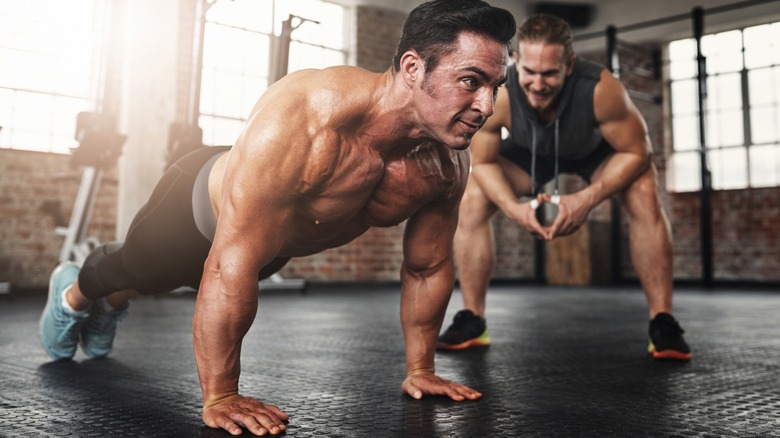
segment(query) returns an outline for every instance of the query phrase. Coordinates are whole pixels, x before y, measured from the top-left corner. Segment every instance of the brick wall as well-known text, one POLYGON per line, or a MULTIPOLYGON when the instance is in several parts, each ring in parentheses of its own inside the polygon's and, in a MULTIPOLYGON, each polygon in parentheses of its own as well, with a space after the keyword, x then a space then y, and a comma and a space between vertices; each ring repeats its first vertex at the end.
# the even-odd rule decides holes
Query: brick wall
MULTIPOLYGON (((81 177, 79 169, 70 168, 70 157, 65 155, 0 149, 0 282, 9 282, 18 288, 38 288, 48 284, 49 273, 57 263, 64 238, 54 234, 55 223, 54 216, 58 213, 66 224, 69 220, 81 177)), ((102 241, 114 240, 116 224, 116 182, 111 174, 104 178, 93 213, 89 234, 97 237, 102 241)))

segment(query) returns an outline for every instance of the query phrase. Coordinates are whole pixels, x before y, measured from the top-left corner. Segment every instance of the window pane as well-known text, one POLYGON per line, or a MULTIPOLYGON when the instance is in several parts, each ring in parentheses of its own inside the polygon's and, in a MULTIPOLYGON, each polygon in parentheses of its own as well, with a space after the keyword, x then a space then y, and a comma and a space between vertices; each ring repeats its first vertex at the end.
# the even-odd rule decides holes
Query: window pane
POLYGON ((677 61, 672 61, 670 65, 670 78, 673 80, 682 79, 686 79, 696 77, 698 73, 696 61, 694 60, 679 60, 677 61))
POLYGON ((713 189, 735 189, 747 187, 747 157, 746 148, 743 147, 709 151, 709 162, 711 166, 713 189))
POLYGON ((699 154, 694 152, 687 152, 685 153, 675 153, 671 156, 670 165, 670 170, 668 174, 668 187, 673 188, 673 190, 679 192, 700 190, 701 185, 700 162, 699 154))
POLYGON ((270 34, 272 31, 272 7, 273 0, 219 0, 207 11, 207 20, 214 22, 221 23, 249 30, 270 34))
MULTIPOLYGON (((293 40, 319 45, 334 49, 340 50, 344 48, 344 8, 336 4, 313 0, 285 0, 277 2, 277 20, 281 22, 291 15, 319 22, 308 21, 301 24, 294 32, 292 36, 293 40)), ((294 19, 293 25, 299 24, 298 19, 294 19)))
POLYGON ((765 107, 750 110, 751 120, 751 137, 754 144, 768 143, 778 140, 777 115, 776 117, 777 107, 765 107))
POLYGON ((319 47, 293 41, 290 46, 289 72, 296 71, 307 68, 321 68, 344 64, 344 54, 340 51, 326 49, 319 47))
POLYGON ((718 126, 720 141, 721 146, 732 146, 745 145, 744 137, 743 116, 742 109, 725 111, 720 114, 720 122, 718 126))
POLYGON ((241 117, 241 103, 242 99, 241 92, 241 82, 242 78, 240 74, 236 73, 235 72, 217 72, 217 85, 215 89, 215 104, 214 113, 229 117, 241 117))
POLYGON ((203 65, 230 71, 237 72, 241 71, 243 67, 243 62, 242 58, 246 55, 236 48, 236 44, 241 40, 246 31, 219 25, 207 23, 205 32, 206 37, 204 42, 203 65))
POLYGON ((267 77, 263 76, 264 77, 245 76, 243 80, 242 105, 241 106, 241 118, 248 119, 252 109, 259 98, 267 89, 267 77))
POLYGON ((261 76, 267 79, 269 58, 268 54, 268 50, 270 43, 268 35, 251 33, 245 33, 242 37, 242 42, 241 57, 244 63, 243 68, 245 73, 250 75, 261 76))
POLYGON ((698 116, 694 115, 695 116, 686 116, 674 117, 673 122, 673 138, 674 144, 673 146, 675 151, 681 151, 698 149, 699 145, 698 124, 698 116))
POLYGON ((753 70, 748 72, 748 85, 750 102, 751 106, 763 106, 769 104, 778 100, 778 90, 776 90, 776 84, 772 74, 776 72, 777 68, 761 68, 763 69, 753 70))
POLYGON ((670 78, 674 80, 679 79, 683 79, 695 77, 697 73, 696 60, 696 43, 694 39, 689 39, 674 41, 669 44, 670 72, 670 78))
POLYGON ((217 75, 215 69, 211 68, 202 68, 200 102, 199 108, 201 113, 210 114, 214 114, 216 105, 215 101, 216 97, 217 75))
MULTIPOLYGON (((26 92, 18 92, 15 97, 15 102, 16 106, 15 111, 13 128, 34 131, 38 129, 41 124, 51 126, 51 119, 53 100, 53 96, 47 94, 26 92)), ((23 144, 19 144, 19 147, 27 147, 28 145, 23 144)), ((35 145, 29 145, 31 148, 35 145)))
POLYGON ((0 126, 3 127, 0 131, 0 147, 11 147, 9 126, 13 125, 13 107, 14 93, 13 91, 0 88, 0 126))
POLYGON ((752 146, 749 151, 750 161, 750 183, 751 187, 768 187, 780 185, 780 145, 776 144, 775 145, 759 146, 752 146))
POLYGON ((742 69, 742 36, 741 31, 737 30, 702 37, 702 51, 707 60, 707 70, 708 74, 738 71, 742 69))
POLYGON ((102 24, 93 20, 97 16, 99 20, 106 16, 101 9, 105 3, 91 0, 29 0, 3 2, 0 9, 0 89, 6 90, 1 97, 4 101, 0 105, 0 146, 52 152, 66 152, 74 145, 73 134, 78 110, 94 109, 97 85, 93 69, 101 63, 93 57, 100 55, 103 29, 102 24))
POLYGON ((698 112, 698 83, 694 80, 682 80, 671 82, 672 113, 676 115, 693 114, 698 112))
MULTIPOLYGON (((11 90, 0 88, 0 125, 7 131, 9 126, 12 124, 13 120, 14 92, 11 90)), ((2 133, 1 129, 0 133, 2 133)))
POLYGON ((746 28, 744 32, 745 49, 745 64, 748 69, 780 64, 780 25, 776 23, 746 28))
POLYGON ((721 113, 717 112, 711 112, 706 115, 705 123, 706 131, 705 143, 707 148, 715 148, 723 146, 720 126, 723 122, 721 113))
MULTIPOLYGON (((22 148, 26 150, 46 152, 50 150, 51 137, 49 133, 35 130, 19 129, 15 128, 12 133, 11 140, 15 148, 22 148)), ((63 147, 63 152, 67 152, 67 149, 63 147)))
POLYGON ((696 56, 696 41, 692 38, 674 41, 669 44, 669 57, 671 61, 686 60, 694 60, 696 56))
POLYGON ((742 107, 742 94, 741 75, 738 73, 727 74, 709 77, 707 83, 708 96, 707 101, 707 109, 733 109, 742 107))
MULTIPOLYGON (((200 110, 200 125, 204 132, 204 144, 232 144, 260 95, 266 90, 268 83, 270 36, 275 26, 277 34, 281 23, 291 14, 320 22, 306 22, 293 31, 289 55, 288 73, 303 68, 318 68, 344 63, 346 58, 341 49, 343 45, 344 18, 343 7, 329 3, 312 0, 218 0, 207 15, 208 20, 205 38, 200 110), (260 14, 268 20, 260 25, 252 22, 260 14), (305 44, 295 40, 310 40, 313 44, 305 44), (332 50, 321 46, 333 46, 332 50), (276 18, 272 16, 275 10, 276 18)), ((295 18, 292 25, 301 24, 295 18)))
POLYGON ((77 146, 75 138, 76 122, 78 112, 94 110, 93 103, 85 99, 72 98, 66 97, 55 97, 53 104, 54 110, 52 116, 52 132, 61 144, 66 145, 77 146), (61 140, 69 139, 65 141, 61 140))

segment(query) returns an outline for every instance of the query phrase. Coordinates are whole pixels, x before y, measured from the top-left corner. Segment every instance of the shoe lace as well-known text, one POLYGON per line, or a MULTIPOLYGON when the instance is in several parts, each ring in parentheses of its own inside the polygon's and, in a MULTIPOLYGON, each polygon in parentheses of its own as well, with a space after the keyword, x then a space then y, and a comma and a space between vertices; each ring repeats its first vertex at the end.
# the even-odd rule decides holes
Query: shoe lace
POLYGON ((60 333, 58 337, 58 342, 66 339, 77 339, 78 333, 81 326, 82 319, 74 318, 70 318, 63 322, 63 329, 60 333))
POLYGON ((127 311, 107 311, 96 305, 97 308, 96 313, 90 320, 88 330, 92 335, 100 335, 123 320, 127 314, 127 311))

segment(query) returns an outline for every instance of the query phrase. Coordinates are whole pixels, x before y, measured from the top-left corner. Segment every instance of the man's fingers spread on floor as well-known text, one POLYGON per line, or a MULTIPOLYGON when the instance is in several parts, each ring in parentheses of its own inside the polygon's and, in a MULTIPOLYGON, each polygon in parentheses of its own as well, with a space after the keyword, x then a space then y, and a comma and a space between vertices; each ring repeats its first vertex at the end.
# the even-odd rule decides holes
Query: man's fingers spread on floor
POLYGON ((410 383, 407 383, 404 388, 403 388, 406 393, 412 397, 418 400, 422 398, 422 391, 416 386, 410 383))
POLYGON ((268 415, 264 413, 255 413, 251 414, 247 413, 236 413, 230 417, 237 423, 243 426, 253 434, 261 436, 268 434, 276 435, 283 431, 278 427, 277 422, 268 415))
POLYGON ((282 421, 286 421, 289 420, 289 415, 283 412, 281 409, 274 405, 265 404, 266 409, 278 417, 278 419, 282 421))
POLYGON ((477 391, 467 387, 464 386, 459 388, 459 392, 465 397, 471 400, 474 400, 479 398, 483 395, 481 393, 477 391))
POLYGON ((456 401, 462 401, 466 398, 457 390, 459 389, 452 387, 447 387, 445 390, 445 394, 449 396, 452 399, 456 401))
POLYGON ((243 432, 241 428, 228 417, 220 417, 215 423, 212 427, 216 427, 224 429, 232 435, 241 435, 243 432))

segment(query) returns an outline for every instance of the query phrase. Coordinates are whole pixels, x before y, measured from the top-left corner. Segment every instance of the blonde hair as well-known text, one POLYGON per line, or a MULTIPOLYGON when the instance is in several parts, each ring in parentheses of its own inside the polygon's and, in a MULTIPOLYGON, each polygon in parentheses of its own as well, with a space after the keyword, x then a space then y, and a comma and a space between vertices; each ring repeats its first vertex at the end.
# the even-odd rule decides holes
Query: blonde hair
POLYGON ((562 45, 564 49, 563 56, 567 63, 572 60, 574 56, 572 31, 567 22, 560 18, 549 14, 536 14, 530 16, 521 23, 517 34, 518 46, 522 41, 531 42, 541 42, 551 44, 558 44, 562 45))

